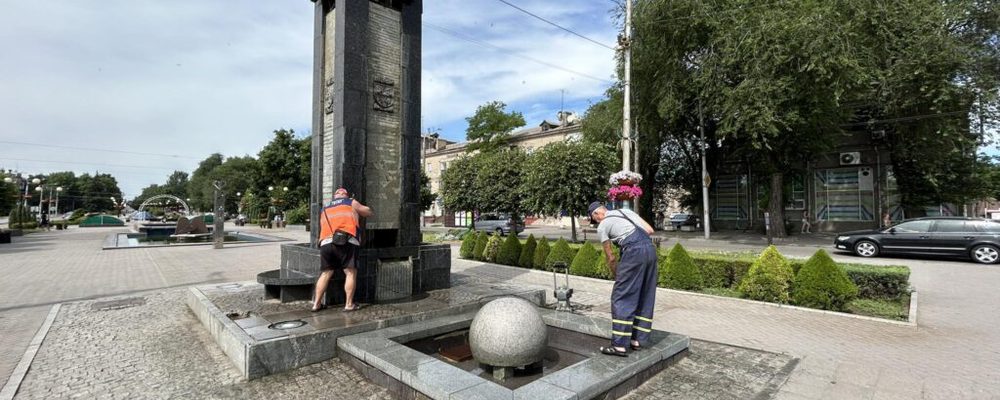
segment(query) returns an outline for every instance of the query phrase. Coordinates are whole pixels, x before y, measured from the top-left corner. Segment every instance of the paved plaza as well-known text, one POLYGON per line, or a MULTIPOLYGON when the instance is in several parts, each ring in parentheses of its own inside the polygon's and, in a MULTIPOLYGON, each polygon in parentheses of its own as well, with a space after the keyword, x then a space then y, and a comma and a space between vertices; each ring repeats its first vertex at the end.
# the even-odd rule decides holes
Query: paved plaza
MULTIPOLYGON (((185 287, 193 284, 253 280, 257 272, 277 268, 280 243, 230 245, 217 251, 208 246, 100 251, 101 239, 121 229, 75 229, 28 235, 0 248, 0 320, 5 327, 0 339, 0 383, 8 379, 53 306, 60 304, 59 312, 26 375, 16 398, 154 398, 183 397, 216 398, 285 396, 290 398, 342 394, 352 398, 385 398, 388 394, 336 360, 250 382, 239 382, 237 373, 180 299, 185 287), (114 299, 143 299, 132 307, 117 309, 101 308, 110 295, 114 299)), ((878 264, 909 264, 919 296, 918 327, 660 289, 658 294, 654 328, 692 336, 691 355, 632 394, 629 398, 819 398, 910 399, 1000 398, 1000 315, 992 307, 999 302, 1000 268, 955 261, 879 259, 878 264), (717 382, 706 388, 704 382, 717 382)), ((453 263, 454 284, 490 282, 549 288, 552 274, 455 259, 453 263)), ((607 316, 611 283, 605 281, 571 278, 584 312, 607 316)), ((815 249, 801 243, 780 248, 789 255, 806 255, 815 249)), ((305 231, 275 230, 266 232, 304 242, 305 231)), ((733 250, 729 244, 691 241, 688 245, 733 250)), ((838 260, 858 261, 850 256, 835 255, 838 260)))

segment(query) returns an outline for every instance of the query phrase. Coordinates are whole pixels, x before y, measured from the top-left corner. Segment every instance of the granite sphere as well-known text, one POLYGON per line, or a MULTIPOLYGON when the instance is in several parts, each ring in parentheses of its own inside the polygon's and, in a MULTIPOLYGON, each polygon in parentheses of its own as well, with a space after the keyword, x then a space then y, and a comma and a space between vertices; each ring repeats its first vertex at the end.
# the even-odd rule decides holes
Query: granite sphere
POLYGON ((482 307, 472 321, 469 333, 469 340, 473 356, 479 363, 502 367, 518 367, 527 365, 543 360, 547 343, 547 327, 535 306, 526 300, 513 297, 506 297, 491 301, 482 307))

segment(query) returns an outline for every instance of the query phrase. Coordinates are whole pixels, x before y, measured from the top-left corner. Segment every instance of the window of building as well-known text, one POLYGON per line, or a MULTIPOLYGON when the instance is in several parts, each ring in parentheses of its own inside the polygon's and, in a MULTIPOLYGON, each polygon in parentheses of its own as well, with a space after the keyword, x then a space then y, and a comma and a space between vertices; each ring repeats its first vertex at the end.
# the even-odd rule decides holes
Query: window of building
POLYGON ((719 176, 713 183, 712 188, 713 192, 711 198, 715 202, 712 206, 712 218, 720 220, 748 220, 749 199, 749 195, 746 175, 729 175, 727 176, 719 176))
POLYGON ((447 169, 447 162, 443 161, 441 162, 440 163, 440 171, 443 172, 447 169))
POLYGON ((806 189, 804 175, 795 175, 788 178, 790 190, 788 198, 786 200, 785 209, 806 209, 806 189))
POLYGON ((815 189, 814 214, 817 220, 842 221, 873 221, 875 217, 875 202, 873 186, 872 182, 874 178, 870 168, 864 167, 860 168, 844 168, 820 170, 816 171, 814 179, 815 189))
POLYGON ((427 163, 426 166, 426 170, 428 173, 432 173, 433 171, 433 163, 427 163))

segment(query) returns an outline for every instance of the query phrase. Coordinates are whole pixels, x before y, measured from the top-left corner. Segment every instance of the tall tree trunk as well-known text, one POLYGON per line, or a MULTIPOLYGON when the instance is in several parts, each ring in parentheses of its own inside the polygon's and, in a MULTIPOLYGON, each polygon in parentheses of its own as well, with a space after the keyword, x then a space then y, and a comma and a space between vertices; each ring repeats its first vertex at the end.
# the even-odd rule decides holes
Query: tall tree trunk
POLYGON ((576 221, 576 217, 571 211, 570 215, 571 221, 571 231, 572 229, 571 238, 572 242, 577 242, 577 236, 576 221))
POLYGON ((785 230, 784 219, 783 183, 783 173, 779 172, 774 172, 771 176, 770 214, 770 219, 772 234, 773 237, 786 237, 787 234, 785 230))

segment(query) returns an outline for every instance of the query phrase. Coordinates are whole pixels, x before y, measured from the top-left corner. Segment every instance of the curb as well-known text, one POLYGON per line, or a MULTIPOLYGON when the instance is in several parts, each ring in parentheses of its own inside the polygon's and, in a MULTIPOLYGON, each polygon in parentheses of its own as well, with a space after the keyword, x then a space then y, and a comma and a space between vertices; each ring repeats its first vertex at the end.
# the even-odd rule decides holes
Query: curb
MULTIPOLYGON (((785 304, 772 303, 754 300, 728 297, 657 287, 658 292, 670 293, 746 303, 772 307, 789 309, 830 315, 845 318, 849 318, 905 326, 911 326, 916 327, 917 299, 917 294, 916 290, 911 291, 910 307, 907 321, 899 321, 860 315, 839 312, 826 310, 821 310, 785 304)), ((475 262, 487 265, 539 274, 548 274, 551 272, 490 263, 472 260, 460 259, 464 261, 475 262)), ((596 278, 576 276, 571 276, 572 278, 596 283, 612 283, 614 281, 596 278)))
POLYGON ((30 366, 61 308, 61 304, 55 304, 51 309, 46 319, 43 324, 36 333, 18 364, 15 368, 10 377, 0 392, 0 400, 12 400, 18 391, 23 380, 29 370, 30 366))

